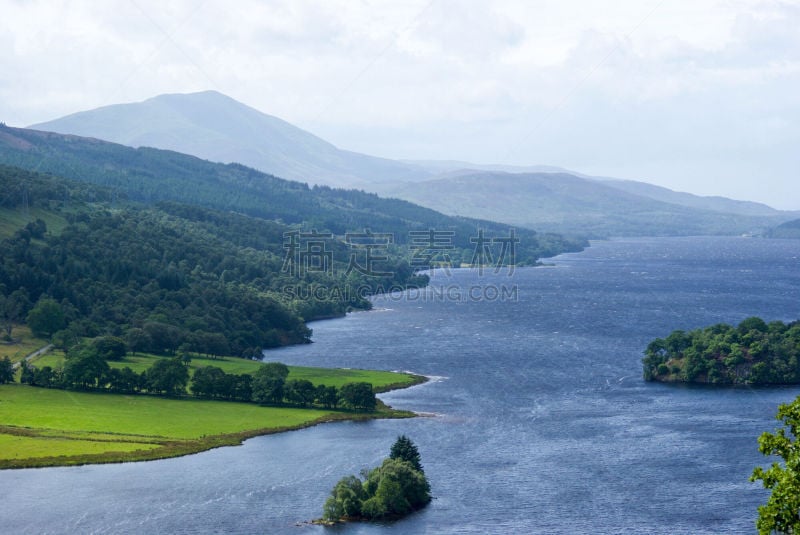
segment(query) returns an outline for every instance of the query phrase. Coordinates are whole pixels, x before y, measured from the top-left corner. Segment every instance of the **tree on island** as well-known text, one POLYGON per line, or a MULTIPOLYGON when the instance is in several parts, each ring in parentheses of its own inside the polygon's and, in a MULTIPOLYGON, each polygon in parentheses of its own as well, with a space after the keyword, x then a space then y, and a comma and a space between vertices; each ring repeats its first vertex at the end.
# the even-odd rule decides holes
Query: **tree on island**
POLYGON ((377 520, 401 517, 425 506, 431 501, 430 485, 422 469, 417 448, 409 438, 403 435, 399 437, 392 447, 390 456, 378 467, 366 472, 364 481, 353 475, 343 478, 336 484, 324 506, 323 519, 329 522, 337 522, 345 520, 377 520))
POLYGON ((416 470, 424 473, 419 452, 415 444, 406 435, 400 435, 391 448, 390 453, 390 458, 405 461, 409 463, 416 470))
POLYGON ((766 504, 758 507, 759 514, 756 525, 761 535, 768 535, 772 533, 789 534, 800 534, 800 443, 798 431, 800 427, 800 396, 791 403, 780 405, 776 418, 782 422, 786 428, 780 428, 774 434, 766 432, 759 437, 759 451, 767 456, 779 456, 784 463, 773 462, 767 470, 756 466, 750 479, 752 481, 762 480, 764 488, 771 489, 771 494, 766 504))
POLYGON ((324 518, 333 521, 345 518, 356 518, 360 516, 363 503, 366 497, 362 481, 353 474, 342 479, 336 484, 324 506, 324 518))

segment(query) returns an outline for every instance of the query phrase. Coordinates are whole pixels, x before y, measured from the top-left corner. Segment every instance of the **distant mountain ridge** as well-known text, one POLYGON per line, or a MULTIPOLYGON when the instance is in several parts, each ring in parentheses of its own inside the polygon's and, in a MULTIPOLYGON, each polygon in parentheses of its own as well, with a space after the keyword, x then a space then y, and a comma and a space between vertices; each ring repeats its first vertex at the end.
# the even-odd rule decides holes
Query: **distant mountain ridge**
POLYGON ((662 187, 638 181, 614 179, 603 179, 605 184, 627 192, 648 197, 652 199, 693 208, 716 211, 716 212, 755 216, 777 216, 782 212, 765 204, 756 202, 735 200, 720 196, 700 196, 683 192, 678 192, 662 187))
POLYGON ((796 239, 800 239, 800 219, 796 219, 784 223, 776 227, 771 229, 765 233, 765 236, 771 238, 796 239))
POLYGON ((629 184, 582 178, 566 173, 511 173, 461 170, 445 178, 400 185, 384 192, 453 215, 470 214, 475 217, 487 218, 523 227, 600 237, 619 236, 715 235, 756 233, 796 216, 789 212, 781 212, 756 203, 741 203, 743 209, 759 216, 725 211, 731 206, 739 206, 740 201, 707 199, 656 187, 649 188, 646 195, 626 190, 629 184), (696 207, 677 204, 658 199, 658 197, 686 196, 687 202, 696 203, 696 207), (705 207, 716 202, 715 210, 705 207))
POLYGON ((55 120, 32 125, 28 128, 101 139, 134 147, 146 146, 176 151, 221 163, 239 163, 286 179, 344 187, 364 184, 377 180, 408 180, 430 177, 430 173, 416 166, 339 149, 330 143, 283 120, 263 113, 214 90, 188 94, 164 94, 138 103, 118 104, 72 114, 55 120))
POLYGON ((38 129, 98 138, 135 147, 148 146, 181 152, 216 162, 238 162, 269 174, 312 184, 323 184, 359 189, 408 200, 448 214, 490 219, 524 227, 599 237, 615 236, 762 233, 780 223, 800 216, 800 212, 783 212, 759 203, 683 193, 641 182, 588 175, 558 167, 542 165, 518 166, 443 160, 389 160, 343 150, 310 133, 212 90, 199 93, 161 95, 139 103, 106 106, 33 126, 38 129))
POLYGON ((485 171, 518 174, 543 173, 571 175, 575 177, 596 181, 623 191, 648 198, 682 206, 733 214, 760 216, 774 216, 782 212, 765 204, 749 201, 735 200, 720 196, 702 196, 673 190, 645 182, 590 175, 556 166, 538 165, 526 166, 494 164, 477 164, 463 161, 405 160, 405 162, 422 167, 438 174, 433 180, 474 174, 478 171, 485 171))

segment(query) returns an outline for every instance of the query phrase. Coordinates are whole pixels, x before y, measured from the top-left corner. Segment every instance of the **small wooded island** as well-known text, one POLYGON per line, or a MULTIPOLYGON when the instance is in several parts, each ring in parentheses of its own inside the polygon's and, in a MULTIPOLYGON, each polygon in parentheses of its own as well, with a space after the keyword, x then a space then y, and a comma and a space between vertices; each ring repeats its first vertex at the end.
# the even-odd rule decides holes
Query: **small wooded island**
POLYGON ((421 457, 415 444, 406 435, 400 435, 391 448, 390 455, 378 468, 362 471, 364 481, 353 475, 343 478, 334 486, 330 496, 325 503, 323 519, 314 522, 326 525, 333 525, 340 522, 397 519, 424 507, 431 501, 430 486, 421 464, 421 457))
POLYGON ((644 380, 651 381, 723 384, 800 384, 800 321, 794 321, 787 324, 781 321, 766 322, 757 316, 744 319, 737 327, 722 323, 688 332, 677 330, 664 339, 658 337, 648 345, 643 360, 644 380))

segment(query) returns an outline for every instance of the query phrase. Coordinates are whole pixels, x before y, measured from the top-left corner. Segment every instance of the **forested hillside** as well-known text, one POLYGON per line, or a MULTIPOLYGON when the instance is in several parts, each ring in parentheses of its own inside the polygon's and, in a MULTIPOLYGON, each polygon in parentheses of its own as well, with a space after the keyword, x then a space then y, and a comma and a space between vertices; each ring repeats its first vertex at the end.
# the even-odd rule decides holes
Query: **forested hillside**
POLYGON ((216 164, 174 152, 146 148, 136 149, 98 140, 0 126, 0 321, 10 330, 13 324, 43 317, 48 320, 30 325, 39 335, 63 340, 110 334, 127 338, 130 346, 162 354, 182 350, 213 354, 258 355, 261 348, 310 341, 309 320, 343 315, 348 309, 368 308, 370 294, 427 284, 427 277, 416 273, 437 264, 525 265, 561 252, 580 249, 585 243, 483 221, 452 217, 408 203, 361 192, 315 187, 270 176, 237 164, 216 164))
POLYGON ((256 355, 260 348, 308 341, 311 333, 303 321, 340 315, 350 308, 369 308, 369 302, 364 297, 379 286, 424 284, 427 278, 414 275, 398 252, 372 267, 390 275, 373 277, 343 274, 349 258, 347 249, 337 240, 329 240, 333 269, 326 271, 285 270, 284 233, 293 230, 286 225, 239 214, 167 202, 152 206, 136 205, 104 188, 0 165, 0 227, 6 231, 0 242, 0 319, 5 326, 43 315, 33 326, 42 336, 62 338, 111 334, 127 337, 132 346, 148 351, 170 353, 181 347, 202 353, 256 355), (36 219, 13 231, 8 222, 19 218, 23 211, 36 219), (46 220, 58 223, 57 228, 48 228, 46 220))
MULTIPOLYGON (((508 234, 508 225, 446 215, 405 201, 386 199, 362 191, 333 189, 325 187, 309 187, 303 183, 288 181, 236 164, 217 164, 179 153, 148 148, 137 149, 94 139, 0 126, 0 163, 105 186, 115 195, 123 195, 131 200, 149 204, 167 200, 226 211, 235 211, 255 217, 340 234, 368 229, 378 233, 392 233, 394 243, 403 245, 409 241, 410 232, 432 229, 452 234, 452 245, 468 254, 473 248, 478 227, 495 236, 508 234)), ((567 240, 557 234, 539 234, 530 230, 517 230, 518 244, 515 261, 519 264, 533 264, 538 258, 580 249, 587 244, 581 240, 567 240)))

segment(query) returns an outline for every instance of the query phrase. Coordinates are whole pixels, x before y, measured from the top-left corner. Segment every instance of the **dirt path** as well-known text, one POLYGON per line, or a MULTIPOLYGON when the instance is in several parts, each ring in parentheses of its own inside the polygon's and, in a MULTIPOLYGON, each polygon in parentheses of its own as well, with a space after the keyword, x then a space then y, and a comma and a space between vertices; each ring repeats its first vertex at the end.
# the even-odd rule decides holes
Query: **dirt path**
MULTIPOLYGON (((49 351, 54 347, 52 343, 48 345, 43 347, 35 351, 24 357, 23 361, 29 361, 49 351)), ((22 362, 17 362, 12 366, 15 370, 19 368, 22 362)))

